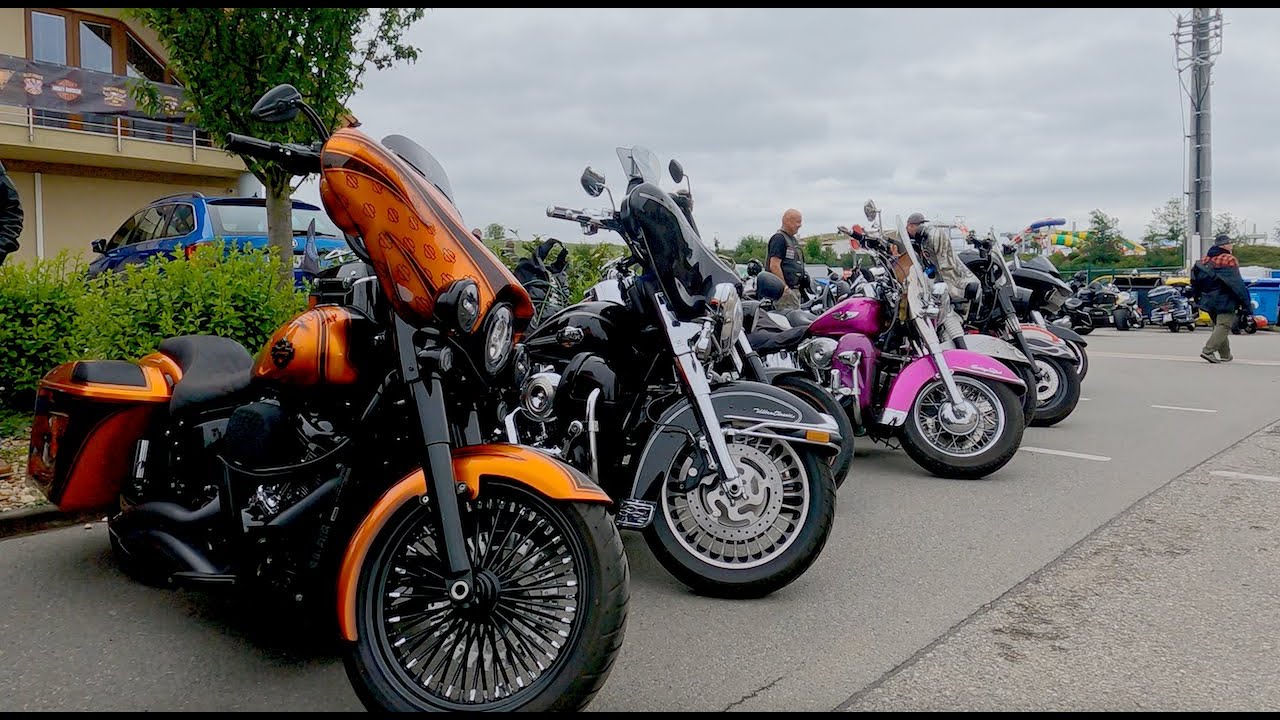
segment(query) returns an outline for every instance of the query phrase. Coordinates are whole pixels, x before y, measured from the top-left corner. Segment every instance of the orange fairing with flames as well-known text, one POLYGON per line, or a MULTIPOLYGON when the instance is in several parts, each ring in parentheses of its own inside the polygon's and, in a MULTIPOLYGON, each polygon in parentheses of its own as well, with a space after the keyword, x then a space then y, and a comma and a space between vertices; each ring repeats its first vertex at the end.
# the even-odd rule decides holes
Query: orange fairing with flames
MULTIPOLYGON (((489 444, 463 447, 452 450, 454 480, 466 486, 467 491, 459 495, 459 500, 463 502, 483 496, 482 478, 508 478, 522 483, 554 500, 611 504, 611 498, 589 478, 575 469, 531 449, 516 445, 502 444, 489 444)), ((385 493, 366 516, 349 543, 340 569, 338 595, 338 607, 340 627, 343 637, 352 641, 357 640, 356 621, 356 605, 359 577, 366 558, 378 534, 397 513, 408 504, 416 502, 429 490, 424 472, 420 469, 408 475, 385 493)))
POLYGON ((349 385, 357 382, 359 376, 350 356, 352 345, 351 338, 352 314, 342 307, 326 305, 306 310, 278 329, 267 342, 260 352, 255 365, 254 377, 286 385, 310 386, 323 385, 349 385))
POLYGON ((337 131, 324 146, 322 157, 321 200, 339 228, 364 240, 384 293, 397 313, 409 323, 419 327, 432 318, 438 294, 452 281, 471 277, 478 286, 480 311, 474 326, 463 330, 475 331, 496 301, 511 301, 518 322, 532 317, 533 306, 525 290, 507 268, 483 244, 470 233, 452 202, 406 163, 358 130, 348 128, 337 131))

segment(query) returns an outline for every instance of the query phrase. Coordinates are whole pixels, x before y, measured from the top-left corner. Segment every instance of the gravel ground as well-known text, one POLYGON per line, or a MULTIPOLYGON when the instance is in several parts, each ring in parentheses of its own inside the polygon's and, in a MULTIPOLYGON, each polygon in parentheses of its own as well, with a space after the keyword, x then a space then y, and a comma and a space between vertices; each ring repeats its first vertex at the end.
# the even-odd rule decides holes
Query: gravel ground
POLYGON ((26 462, 29 434, 29 427, 21 427, 18 432, 0 438, 0 458, 8 462, 13 467, 13 474, 0 480, 0 512, 29 508, 48 504, 44 497, 36 487, 27 481, 26 462))

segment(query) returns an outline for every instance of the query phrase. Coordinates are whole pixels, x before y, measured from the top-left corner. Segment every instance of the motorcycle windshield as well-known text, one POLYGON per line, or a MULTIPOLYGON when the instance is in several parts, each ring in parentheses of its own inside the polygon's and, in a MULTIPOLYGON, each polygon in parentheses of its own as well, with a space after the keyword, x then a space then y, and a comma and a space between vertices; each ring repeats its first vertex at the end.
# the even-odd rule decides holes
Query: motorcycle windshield
POLYGON ((469 277, 477 284, 479 310, 471 326, 461 330, 475 333, 490 310, 501 301, 511 302, 516 320, 527 321, 534 311, 527 293, 506 266, 468 229, 453 202, 447 177, 432 156, 409 139, 394 135, 393 150, 351 127, 335 132, 322 149, 321 199, 332 219, 345 232, 362 238, 382 289, 395 312, 412 325, 421 326, 434 320, 436 299, 453 281, 469 277))
POLYGON ((642 148, 619 148, 619 155, 632 186, 623 203, 622 218, 631 236, 641 245, 637 250, 647 265, 647 274, 658 283, 679 318, 687 319, 705 312, 705 303, 718 283, 729 283, 741 290, 741 281, 736 272, 703 242, 673 199, 657 185, 657 158, 642 148))
POLYGON ((414 141, 402 135, 389 135, 382 140, 382 145, 405 161, 427 180, 437 187, 451 202, 457 204, 448 176, 443 167, 433 155, 414 141))

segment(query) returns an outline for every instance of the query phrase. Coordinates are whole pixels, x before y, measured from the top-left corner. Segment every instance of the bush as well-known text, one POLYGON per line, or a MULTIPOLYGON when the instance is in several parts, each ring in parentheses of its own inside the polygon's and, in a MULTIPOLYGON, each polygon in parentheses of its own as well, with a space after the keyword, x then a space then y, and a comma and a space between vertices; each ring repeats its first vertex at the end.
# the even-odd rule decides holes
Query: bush
POLYGON ((57 257, 28 264, 9 262, 0 267, 0 403, 23 409, 30 409, 38 379, 49 370, 68 359, 75 347, 73 327, 76 321, 76 308, 86 289, 82 281, 83 266, 64 252, 57 257))
POLYGON ((201 246, 189 260, 157 260, 87 281, 83 264, 70 262, 65 256, 28 265, 0 266, 0 388, 0 402, 20 410, 29 410, 40 378, 59 364, 76 359, 112 359, 135 360, 151 352, 167 337, 188 334, 215 334, 235 339, 255 354, 273 331, 306 306, 306 294, 281 284, 278 256, 254 251, 224 250, 218 245, 201 246))
POLYGON ((209 334, 231 338, 243 344, 250 353, 257 353, 272 332, 306 306, 306 296, 290 286, 281 287, 278 256, 254 251, 224 250, 221 244, 199 246, 191 257, 180 261, 154 261, 122 273, 104 273, 90 282, 89 290, 79 298, 75 333, 83 359, 136 359, 154 351, 164 338, 189 334, 209 334))

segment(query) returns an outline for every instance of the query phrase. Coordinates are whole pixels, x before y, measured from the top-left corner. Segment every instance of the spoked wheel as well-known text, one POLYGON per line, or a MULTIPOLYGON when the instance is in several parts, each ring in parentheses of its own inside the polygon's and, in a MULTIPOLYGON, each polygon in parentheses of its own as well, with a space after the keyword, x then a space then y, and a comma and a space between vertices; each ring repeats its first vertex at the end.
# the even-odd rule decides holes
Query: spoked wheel
POLYGON ((1069 416, 1078 403, 1081 390, 1080 377, 1075 370, 1074 364, 1059 358, 1047 357, 1037 357, 1036 362, 1038 371, 1035 389, 1038 403, 1032 425, 1043 427, 1052 426, 1069 416))
POLYGON ((681 480, 699 472, 693 456, 702 450, 688 441, 673 460, 667 480, 659 487, 658 512, 644 535, 653 553, 668 571, 698 593, 723 597, 761 597, 784 587, 804 573, 822 551, 832 526, 836 494, 830 466, 814 449, 769 438, 738 436, 728 446, 740 475, 733 483, 724 483, 717 472, 705 472, 700 483, 687 493, 679 487, 681 480))
MULTIPOLYGON (((934 379, 921 389, 901 433, 904 449, 919 464, 937 476, 961 479, 971 479, 983 477, 1003 467, 1017 451, 1024 429, 1023 416, 1017 395, 1007 383, 958 374, 952 376, 965 401, 963 408, 956 408, 942 379, 934 379)), ((1034 394, 1034 385, 1026 390, 1034 394)))
POLYGON ((628 567, 618 532, 601 505, 555 502, 521 486, 494 481, 487 483, 480 499, 460 503, 463 530, 477 580, 472 598, 462 603, 450 599, 444 578, 447 561, 428 508, 416 503, 391 521, 376 539, 361 573, 356 612, 359 637, 345 652, 346 670, 358 695, 369 710, 404 711, 578 710, 586 706, 604 683, 622 643, 629 592, 628 567))

